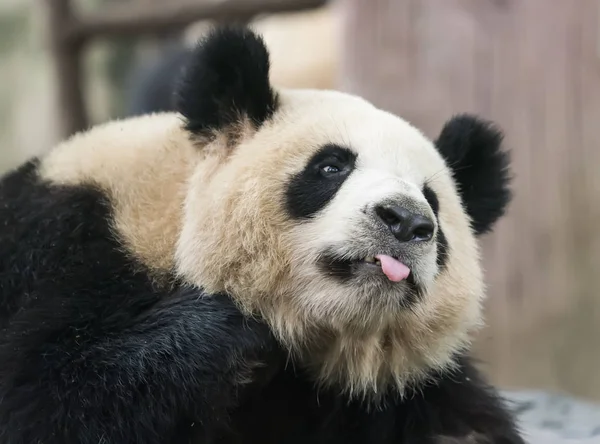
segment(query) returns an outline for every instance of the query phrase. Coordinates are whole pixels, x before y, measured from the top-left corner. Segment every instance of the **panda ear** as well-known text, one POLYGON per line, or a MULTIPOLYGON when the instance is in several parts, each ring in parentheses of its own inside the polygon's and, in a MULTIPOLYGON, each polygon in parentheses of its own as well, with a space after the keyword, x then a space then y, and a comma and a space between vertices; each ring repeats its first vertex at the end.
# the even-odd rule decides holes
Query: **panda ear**
POLYGON ((268 51, 262 39, 246 27, 223 26, 214 29, 196 46, 183 73, 176 91, 176 108, 186 120, 186 129, 196 136, 206 137, 210 138, 223 131, 230 132, 240 128, 240 124, 249 123, 256 129, 274 113, 277 103, 277 97, 270 84, 269 75, 270 64, 268 51))
POLYGON ((509 186, 511 179, 508 168, 510 163, 509 154, 502 149, 503 134, 493 124, 473 116, 463 114, 455 116, 445 124, 435 143, 438 149, 452 172, 460 193, 466 211, 471 218, 474 231, 478 236, 491 230, 497 220, 503 215, 512 196, 509 186))

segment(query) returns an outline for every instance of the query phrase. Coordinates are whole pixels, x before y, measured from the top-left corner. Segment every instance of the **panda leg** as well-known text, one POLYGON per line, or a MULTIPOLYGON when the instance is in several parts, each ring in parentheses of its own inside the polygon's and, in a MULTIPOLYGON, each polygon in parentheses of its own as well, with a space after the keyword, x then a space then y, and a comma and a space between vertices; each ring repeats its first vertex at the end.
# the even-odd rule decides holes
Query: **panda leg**
MULTIPOLYGON (((123 319, 105 319, 101 325, 89 324, 86 330, 72 331, 66 317, 64 323, 50 327, 32 321, 38 318, 33 308, 15 316, 0 338, 0 442, 9 444, 168 443, 177 436, 180 443, 182 430, 195 427, 207 436, 226 419, 226 410, 238 403, 239 389, 257 385, 256 379, 248 386, 252 363, 264 362, 277 353, 277 346, 266 326, 244 318, 227 297, 221 296, 202 297, 197 290, 186 289, 165 299, 139 317, 128 322, 129 326, 119 331, 111 329, 111 325, 123 325, 123 319)), ((49 309, 36 307, 36 311, 49 309)))

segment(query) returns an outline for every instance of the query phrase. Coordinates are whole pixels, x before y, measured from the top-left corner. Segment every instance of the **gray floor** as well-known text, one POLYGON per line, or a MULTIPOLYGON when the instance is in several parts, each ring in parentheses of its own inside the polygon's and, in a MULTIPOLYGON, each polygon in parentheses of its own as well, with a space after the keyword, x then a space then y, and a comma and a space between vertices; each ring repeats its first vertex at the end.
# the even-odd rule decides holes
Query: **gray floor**
POLYGON ((507 391, 503 393, 519 418, 522 430, 529 444, 600 444, 600 405, 587 402, 560 395, 551 394, 539 391, 507 391))

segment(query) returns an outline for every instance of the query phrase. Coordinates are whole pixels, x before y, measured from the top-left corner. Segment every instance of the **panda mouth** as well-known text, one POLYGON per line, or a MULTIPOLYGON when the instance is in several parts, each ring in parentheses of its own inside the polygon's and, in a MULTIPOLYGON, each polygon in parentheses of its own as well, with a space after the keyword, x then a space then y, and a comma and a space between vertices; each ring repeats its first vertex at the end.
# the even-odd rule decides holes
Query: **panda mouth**
POLYGON ((396 257, 382 254, 365 257, 361 262, 367 267, 378 269, 392 282, 399 282, 407 279, 411 274, 411 270, 396 257))
POLYGON ((321 258, 319 262, 323 270, 326 274, 344 279, 348 279, 359 276, 384 277, 390 282, 395 283, 406 281, 410 284, 414 280, 414 276, 409 267, 402 262, 398 257, 384 254, 371 255, 356 259, 351 259, 341 258, 336 255, 325 254, 321 258))

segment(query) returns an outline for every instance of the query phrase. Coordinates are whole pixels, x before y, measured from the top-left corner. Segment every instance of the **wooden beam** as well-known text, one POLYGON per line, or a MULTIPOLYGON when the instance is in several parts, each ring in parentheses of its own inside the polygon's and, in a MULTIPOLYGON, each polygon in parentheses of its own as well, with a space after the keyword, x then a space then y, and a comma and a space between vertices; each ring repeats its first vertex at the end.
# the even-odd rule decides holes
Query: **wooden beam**
POLYGON ((161 33, 178 30, 199 20, 208 19, 220 21, 247 21, 259 14, 277 13, 307 10, 325 5, 328 0, 226 0, 213 4, 183 3, 173 3, 166 1, 150 6, 144 0, 119 6, 112 6, 105 11, 85 16, 79 16, 74 13, 71 0, 45 0, 48 9, 50 42, 56 73, 60 134, 62 139, 88 127, 88 117, 83 94, 82 53, 88 41, 99 37, 136 36, 146 34, 157 35, 161 33))
POLYGON ((83 129, 87 126, 87 114, 84 102, 82 79, 81 52, 81 40, 73 39, 65 39, 63 32, 74 20, 72 9, 71 0, 47 0, 46 5, 48 9, 49 23, 49 36, 57 86, 57 94, 60 134, 65 137, 83 129))
POLYGON ((73 41, 84 41, 94 37, 105 36, 154 34, 184 27, 196 21, 207 19, 225 21, 241 20, 246 21, 259 14, 299 11, 318 7, 326 4, 325 0, 227 0, 212 4, 192 2, 180 3, 167 1, 150 7, 145 3, 136 2, 113 7, 104 12, 97 12, 92 15, 79 17, 64 28, 64 38, 73 41))

